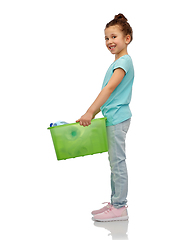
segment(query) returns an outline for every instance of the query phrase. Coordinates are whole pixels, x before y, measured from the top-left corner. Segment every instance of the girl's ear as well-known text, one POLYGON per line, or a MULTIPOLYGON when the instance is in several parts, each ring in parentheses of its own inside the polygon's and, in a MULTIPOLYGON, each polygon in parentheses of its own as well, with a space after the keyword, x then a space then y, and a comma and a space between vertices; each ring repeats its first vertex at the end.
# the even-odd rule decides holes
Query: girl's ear
POLYGON ((125 40, 126 44, 129 44, 131 40, 131 36, 130 35, 126 35, 125 40))

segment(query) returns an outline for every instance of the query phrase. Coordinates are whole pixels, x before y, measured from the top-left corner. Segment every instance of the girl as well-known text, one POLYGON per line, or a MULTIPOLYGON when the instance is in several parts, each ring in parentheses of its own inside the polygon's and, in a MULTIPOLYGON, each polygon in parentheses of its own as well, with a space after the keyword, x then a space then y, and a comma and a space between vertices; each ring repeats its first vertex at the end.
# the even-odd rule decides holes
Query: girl
POLYGON ((107 118, 106 124, 107 128, 107 133, 109 152, 108 150, 111 170, 111 202, 106 206, 101 209, 92 212, 96 221, 128 220, 127 205, 128 179, 126 163, 125 146, 125 140, 127 132, 129 128, 131 116, 132 116, 129 106, 131 98, 133 81, 134 79, 134 70, 132 61, 127 51, 127 47, 132 40, 132 29, 123 14, 117 14, 115 18, 106 25, 105 34, 106 47, 111 53, 115 55, 115 61, 110 66, 103 81, 102 90, 85 114, 75 122, 80 122, 80 125, 87 126, 91 124, 91 121, 101 109, 103 115, 107 118))

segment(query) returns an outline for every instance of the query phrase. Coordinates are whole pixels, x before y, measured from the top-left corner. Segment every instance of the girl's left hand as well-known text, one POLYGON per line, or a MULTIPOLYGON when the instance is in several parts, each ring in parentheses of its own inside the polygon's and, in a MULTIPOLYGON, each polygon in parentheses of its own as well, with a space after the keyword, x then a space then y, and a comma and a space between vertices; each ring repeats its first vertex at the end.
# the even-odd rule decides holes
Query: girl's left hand
POLYGON ((91 122, 92 118, 93 120, 93 114, 92 114, 88 112, 87 112, 82 116, 80 116, 82 117, 75 122, 80 122, 80 125, 85 126, 83 127, 88 126, 92 123, 91 122))

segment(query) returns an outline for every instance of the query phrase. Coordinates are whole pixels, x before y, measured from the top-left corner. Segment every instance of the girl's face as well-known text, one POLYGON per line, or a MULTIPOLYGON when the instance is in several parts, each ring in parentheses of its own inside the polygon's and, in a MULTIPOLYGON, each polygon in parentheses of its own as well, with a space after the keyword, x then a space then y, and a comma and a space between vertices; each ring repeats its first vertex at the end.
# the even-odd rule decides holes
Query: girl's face
POLYGON ((111 53, 116 55, 117 56, 122 55, 120 56, 127 54, 127 46, 130 41, 130 37, 129 35, 125 36, 124 37, 124 33, 123 33, 118 25, 114 25, 116 26, 111 26, 105 29, 105 36, 106 46, 111 53))

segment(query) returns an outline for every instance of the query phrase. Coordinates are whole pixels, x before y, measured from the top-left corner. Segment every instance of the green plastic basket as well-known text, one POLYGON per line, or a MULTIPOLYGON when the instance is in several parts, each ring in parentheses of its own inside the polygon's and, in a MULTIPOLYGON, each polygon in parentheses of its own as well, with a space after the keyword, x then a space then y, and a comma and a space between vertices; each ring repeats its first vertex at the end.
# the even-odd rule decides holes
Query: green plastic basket
POLYGON ((56 154, 58 160, 63 160, 76 157, 90 155, 98 153, 107 152, 108 148, 106 128, 106 118, 101 118, 97 119, 93 119, 90 126, 84 127, 77 123, 68 124, 47 128, 50 130, 55 150, 56 154))

